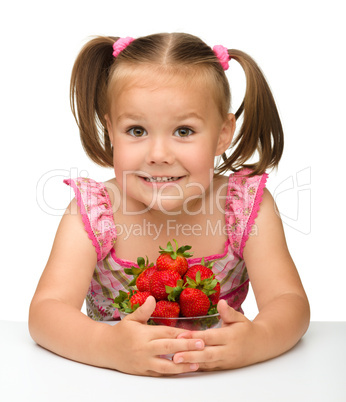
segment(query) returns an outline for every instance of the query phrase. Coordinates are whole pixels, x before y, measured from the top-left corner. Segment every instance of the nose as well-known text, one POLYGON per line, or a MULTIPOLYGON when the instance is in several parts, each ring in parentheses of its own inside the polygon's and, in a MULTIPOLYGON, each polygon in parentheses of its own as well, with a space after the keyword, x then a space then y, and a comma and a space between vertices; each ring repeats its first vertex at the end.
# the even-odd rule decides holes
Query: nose
POLYGON ((174 155, 174 150, 170 146, 169 141, 163 137, 159 136, 155 138, 152 138, 148 146, 147 155, 146 159, 148 164, 172 164, 175 158, 174 155))

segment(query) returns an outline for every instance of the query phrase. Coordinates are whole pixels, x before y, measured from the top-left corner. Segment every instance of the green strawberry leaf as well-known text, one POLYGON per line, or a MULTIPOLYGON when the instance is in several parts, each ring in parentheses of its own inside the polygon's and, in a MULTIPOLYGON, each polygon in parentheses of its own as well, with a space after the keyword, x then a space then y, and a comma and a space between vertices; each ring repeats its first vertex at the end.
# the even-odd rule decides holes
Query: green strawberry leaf
POLYGON ((212 294, 216 293, 216 290, 201 289, 203 293, 204 293, 208 296, 212 295, 212 294))
POLYGON ((215 288, 218 282, 215 278, 212 277, 208 278, 207 278, 200 283, 202 284, 204 289, 206 289, 211 290, 215 288))
POLYGON ((172 257, 171 258, 175 260, 176 259, 178 255, 186 258, 190 257, 194 254, 192 253, 187 253, 186 251, 191 249, 191 246, 188 245, 178 248, 178 244, 176 240, 174 238, 173 240, 175 244, 175 250, 173 247, 171 242, 167 242, 167 246, 165 249, 160 246, 160 249, 159 253, 162 254, 168 254, 172 257))
POLYGON ((206 279, 202 281, 200 288, 207 296, 211 296, 209 295, 216 293, 216 289, 215 288, 218 282, 215 278, 214 280, 213 277, 209 277, 211 278, 206 278, 206 279))
POLYGON ((128 293, 121 290, 119 290, 119 295, 114 299, 114 303, 118 303, 119 304, 129 299, 129 295, 128 293))
POLYGON ((132 311, 134 311, 141 305, 138 303, 134 304, 132 307, 132 311))
POLYGON ((139 267, 131 266, 131 268, 125 268, 124 271, 127 275, 133 275, 133 279, 129 282, 128 286, 134 286, 136 285, 136 281, 139 275, 143 272, 148 268, 150 268, 155 265, 153 263, 149 264, 149 261, 147 256, 145 261, 143 257, 139 257, 138 256, 137 261, 139 267))
POLYGON ((160 250, 160 254, 171 254, 173 252, 174 254, 174 252, 171 242, 168 242, 166 247, 165 249, 160 246, 159 245, 160 250))
POLYGON ((122 311, 129 312, 127 311, 130 305, 130 301, 129 300, 132 295, 132 291, 130 291, 130 294, 127 293, 121 290, 119 290, 119 295, 114 299, 114 303, 110 305, 122 311))
POLYGON ((186 258, 192 257, 193 255, 193 253, 189 253, 186 251, 191 249, 191 246, 185 245, 187 246, 183 246, 177 249, 176 253, 178 254, 176 255, 180 255, 186 258))
POLYGON ((197 283, 192 279, 190 277, 186 277, 186 281, 188 285, 188 287, 195 288, 197 287, 197 283))
POLYGON ((166 292, 168 295, 168 300, 171 301, 176 301, 178 300, 180 295, 184 288, 183 285, 183 280, 178 280, 177 282, 177 286, 175 287, 174 288, 167 285, 165 287, 166 292))
POLYGON ((201 272, 199 271, 197 271, 195 279, 196 284, 199 285, 201 284, 201 272))
POLYGON ((212 305, 209 309, 207 314, 210 315, 216 314, 218 313, 217 308, 217 306, 216 305, 212 305))
POLYGON ((136 284, 136 280, 137 278, 136 277, 134 278, 129 282, 128 286, 135 286, 136 284))
POLYGON ((203 256, 201 263, 201 265, 205 266, 207 268, 212 269, 213 265, 217 260, 205 261, 203 256))
POLYGON ((126 268, 125 267, 124 272, 129 275, 137 276, 145 269, 138 268, 133 266, 130 268, 126 268))

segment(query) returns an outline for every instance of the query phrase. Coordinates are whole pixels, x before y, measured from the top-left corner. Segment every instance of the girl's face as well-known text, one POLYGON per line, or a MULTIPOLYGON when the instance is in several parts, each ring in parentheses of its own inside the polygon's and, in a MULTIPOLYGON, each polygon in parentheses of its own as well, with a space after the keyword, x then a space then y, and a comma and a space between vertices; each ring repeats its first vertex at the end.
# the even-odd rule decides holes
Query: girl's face
POLYGON ((142 73, 143 76, 128 82, 119 93, 112 94, 110 113, 106 117, 110 138, 114 148, 114 169, 117 182, 132 202, 138 203, 139 210, 146 208, 154 209, 166 213, 188 211, 190 203, 195 203, 208 189, 213 177, 214 167, 214 157, 223 153, 229 147, 235 128, 234 115, 229 115, 225 122, 221 117, 207 84, 193 84, 179 80, 161 81, 159 77, 142 73))

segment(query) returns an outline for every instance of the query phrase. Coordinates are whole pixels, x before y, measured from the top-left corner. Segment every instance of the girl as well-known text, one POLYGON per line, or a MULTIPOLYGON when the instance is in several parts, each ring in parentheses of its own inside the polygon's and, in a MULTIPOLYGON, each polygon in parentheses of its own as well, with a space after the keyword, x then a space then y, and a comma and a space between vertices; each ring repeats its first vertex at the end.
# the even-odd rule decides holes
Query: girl
POLYGON ((30 307, 29 326, 32 337, 39 344, 65 357, 89 364, 134 374, 158 376, 201 370, 216 370, 240 367, 275 357, 293 347, 307 330, 309 321, 309 304, 297 272, 286 245, 283 228, 270 193, 265 189, 266 169, 277 166, 283 150, 282 127, 271 92, 259 68, 249 56, 239 51, 216 46, 213 50, 198 38, 187 34, 174 33, 135 38, 96 37, 84 46, 74 65, 71 81, 71 106, 79 127, 83 147, 92 160, 101 166, 114 167, 115 178, 105 183, 80 178, 66 181, 74 189, 76 196, 67 209, 60 223, 49 260, 37 288, 30 307), (145 325, 156 306, 152 296, 132 314, 114 326, 94 322, 119 319, 111 303, 120 290, 126 290, 131 278, 124 273, 124 268, 134 265, 138 256, 146 256, 154 262, 160 247, 173 238, 181 245, 191 245, 194 253, 188 264, 198 264, 203 256, 206 261, 216 260, 213 269, 222 285, 218 310, 223 321, 222 328, 196 332, 162 326, 154 327, 145 325), (231 58, 243 67, 247 82, 244 100, 236 114, 230 114, 230 92, 225 73, 231 58), (247 293, 250 278, 259 308, 258 316, 251 322, 242 313, 241 305, 247 293), (243 121, 237 137, 233 139, 237 120, 241 115, 243 121), (88 317, 79 311, 86 296, 88 317), (245 163, 258 151, 258 162, 245 163), (173 360, 161 358, 164 354, 173 354, 173 360))

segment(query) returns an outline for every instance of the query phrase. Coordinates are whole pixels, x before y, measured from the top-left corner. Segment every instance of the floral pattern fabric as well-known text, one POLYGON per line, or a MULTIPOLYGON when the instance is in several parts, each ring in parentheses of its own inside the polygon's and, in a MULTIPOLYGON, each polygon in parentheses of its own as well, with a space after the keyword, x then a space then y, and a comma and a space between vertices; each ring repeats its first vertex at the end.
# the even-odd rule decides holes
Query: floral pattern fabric
MULTIPOLYGON (((119 315, 116 309, 111 306, 115 297, 119 294, 119 290, 128 291, 128 284, 133 278, 124 272, 124 268, 138 265, 134 262, 120 259, 116 255, 114 247, 117 236, 111 203, 105 185, 88 178, 78 178, 63 181, 73 188, 86 231, 96 250, 98 259, 86 298, 87 315, 96 321, 110 321, 119 319, 119 315)), ((245 169, 233 174, 229 177, 226 205, 225 219, 228 232, 228 237, 222 254, 204 257, 204 261, 214 261, 213 270, 216 277, 221 283, 221 298, 226 299, 229 305, 238 311, 243 312, 241 306, 248 292, 249 278, 243 258, 243 249, 250 234, 259 209, 267 177, 267 174, 250 177, 246 175, 251 172, 245 169)), ((188 258, 189 266, 201 263, 201 258, 188 258)))

